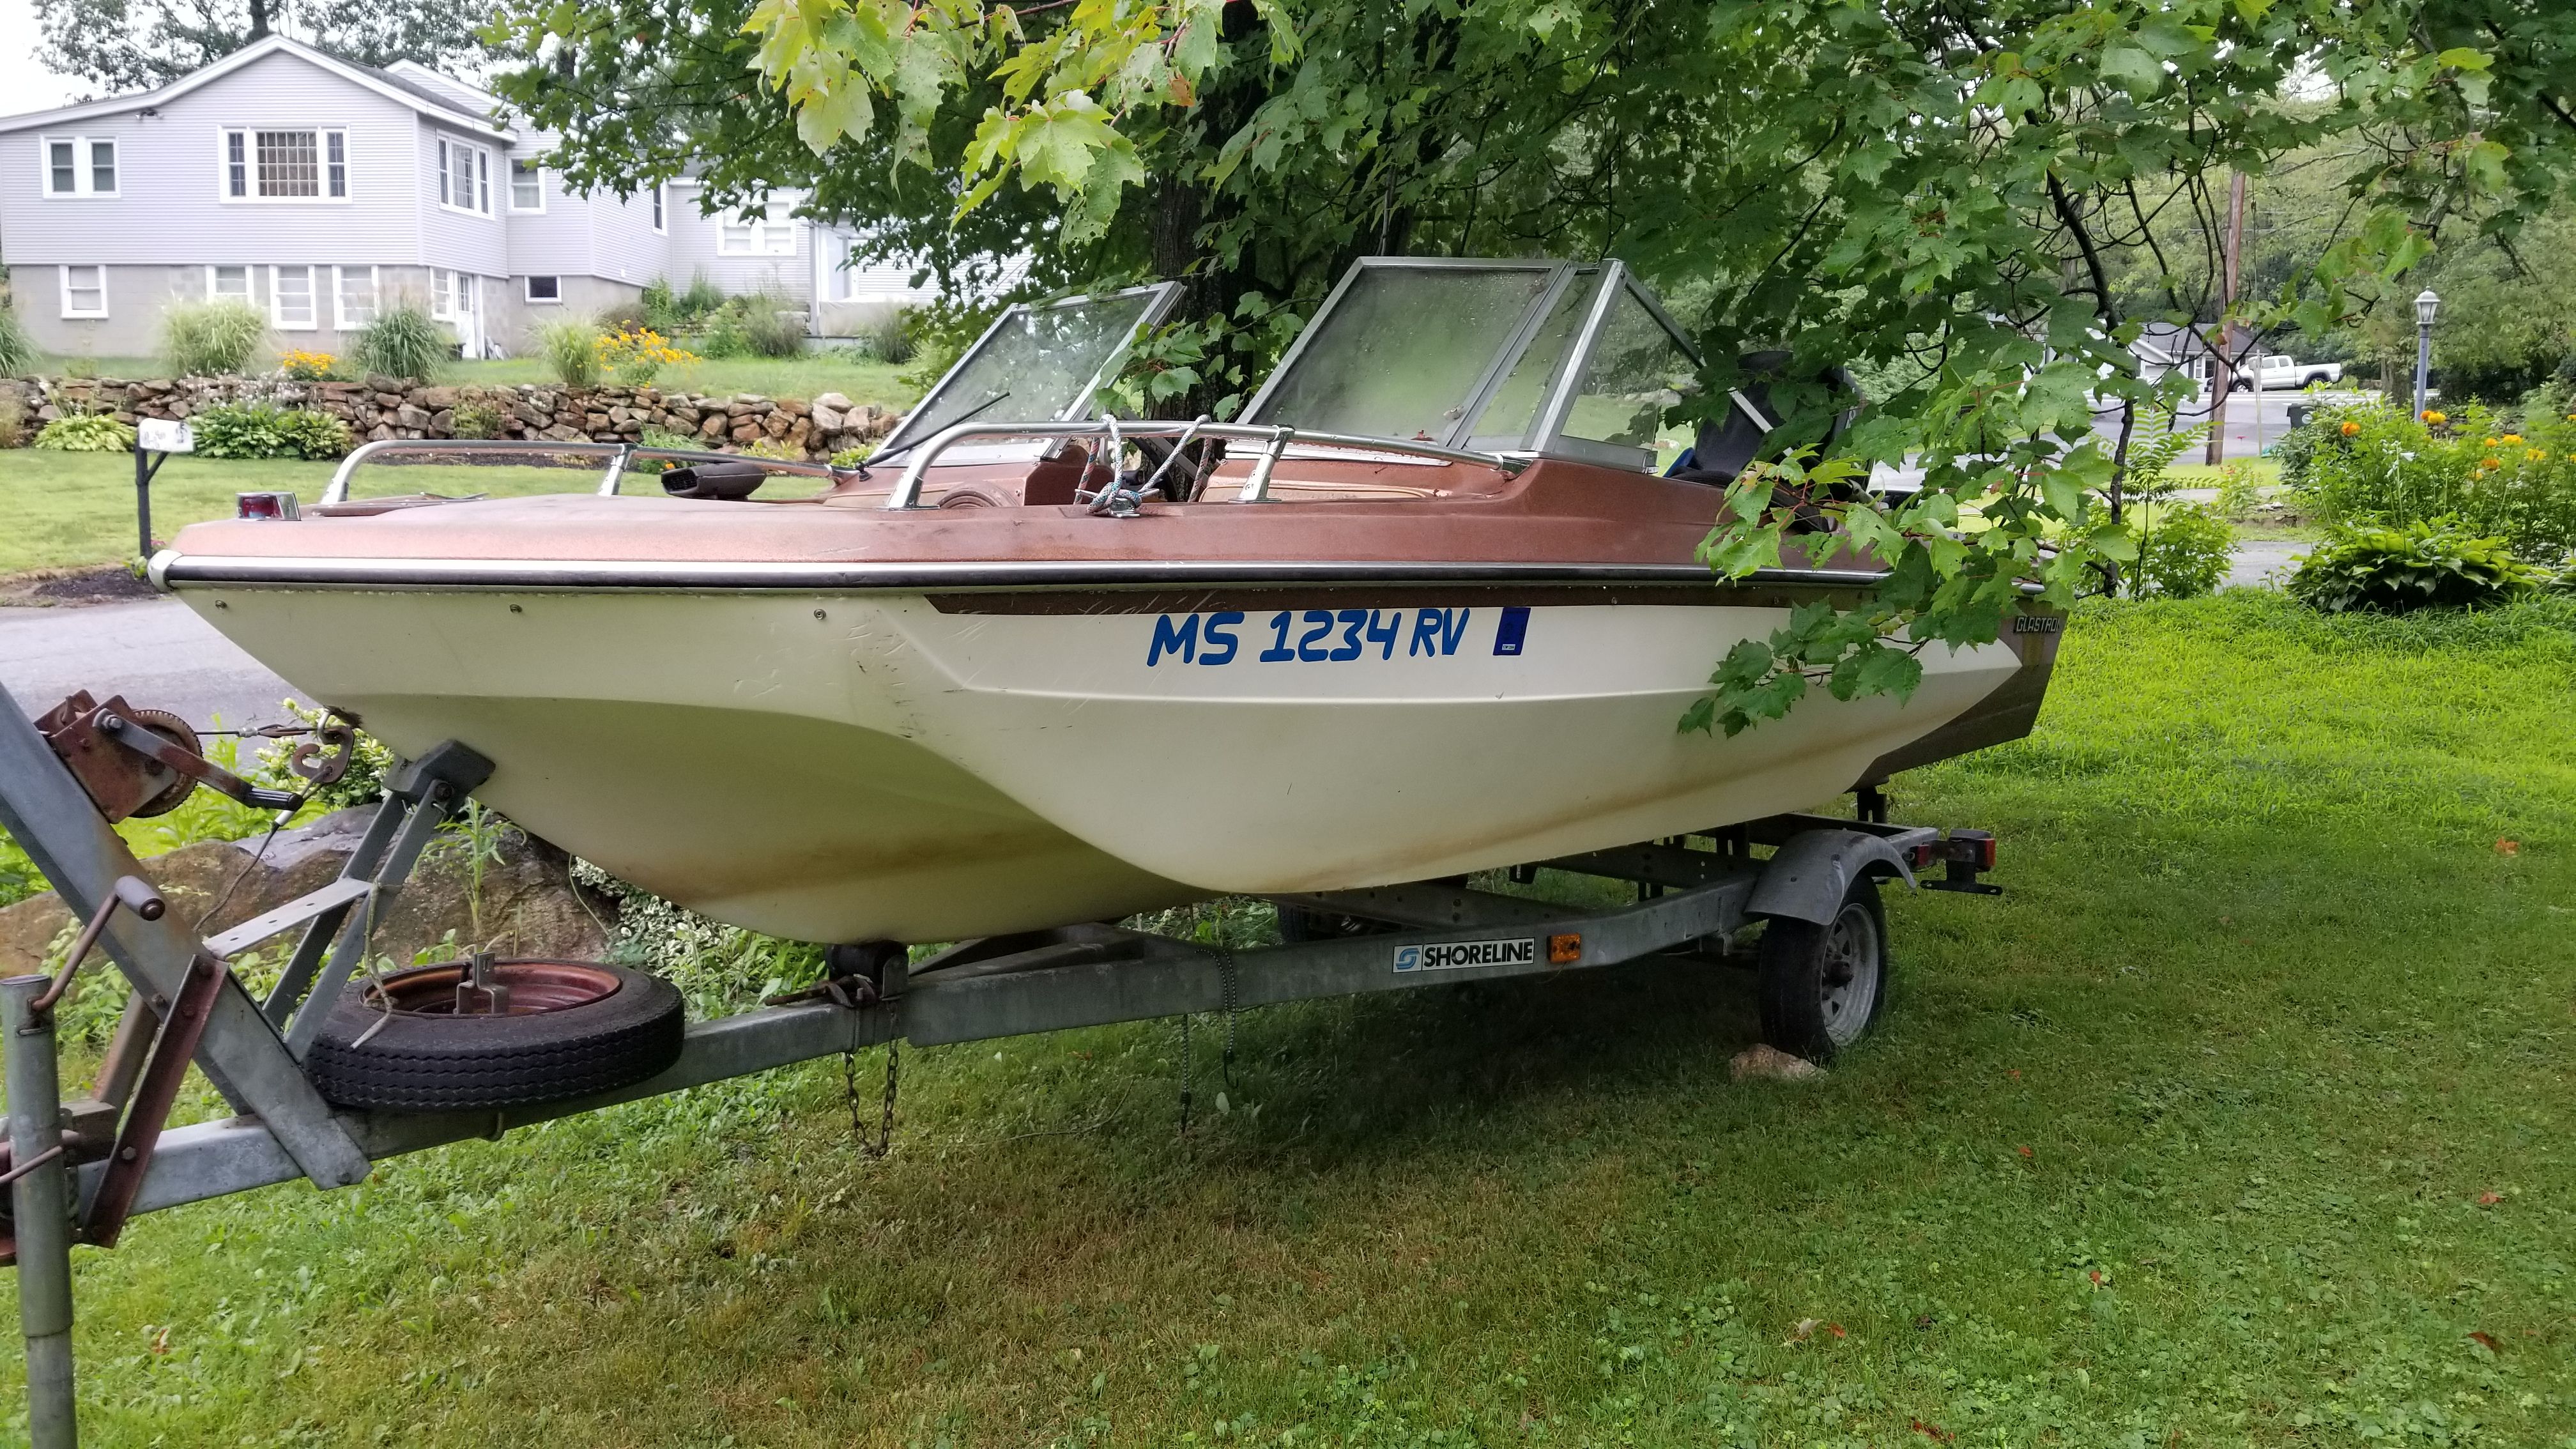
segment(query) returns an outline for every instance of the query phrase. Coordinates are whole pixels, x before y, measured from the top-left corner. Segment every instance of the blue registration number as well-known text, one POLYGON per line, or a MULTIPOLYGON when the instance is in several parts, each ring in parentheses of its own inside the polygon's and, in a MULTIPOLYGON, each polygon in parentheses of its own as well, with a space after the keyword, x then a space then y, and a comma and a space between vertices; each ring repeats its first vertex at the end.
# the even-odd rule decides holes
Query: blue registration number
POLYGON ((1492 655, 1520 656, 1526 643, 1530 609, 1512 606, 1481 611, 1470 608, 1283 610, 1258 617, 1236 610, 1157 616, 1148 643, 1146 665, 1154 668, 1169 660, 1212 667, 1246 661, 1263 664, 1389 661, 1399 657, 1454 658, 1482 619, 1493 619, 1492 655))

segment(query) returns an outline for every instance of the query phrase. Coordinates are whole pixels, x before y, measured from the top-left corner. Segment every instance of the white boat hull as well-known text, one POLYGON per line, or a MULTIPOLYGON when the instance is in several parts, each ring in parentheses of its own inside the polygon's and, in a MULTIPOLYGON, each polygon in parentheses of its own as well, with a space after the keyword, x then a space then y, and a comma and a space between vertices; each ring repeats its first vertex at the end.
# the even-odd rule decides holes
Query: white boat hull
POLYGON ((1672 835, 1819 804, 1996 691, 2022 667, 2011 647, 1926 651, 1924 683, 1910 700, 1807 698, 1788 720, 1728 739, 1676 732, 1676 722, 1728 647, 1779 627, 1786 609, 1706 604, 1389 605, 1390 589, 1368 610, 1249 607, 1193 613, 1049 611, 1026 596, 773 592, 370 591, 209 585, 180 595, 246 650, 407 755, 454 737, 495 761, 481 798, 536 833, 632 882, 714 917, 794 939, 935 941, 1104 918, 1217 893, 1317 891, 1432 878, 1672 835))

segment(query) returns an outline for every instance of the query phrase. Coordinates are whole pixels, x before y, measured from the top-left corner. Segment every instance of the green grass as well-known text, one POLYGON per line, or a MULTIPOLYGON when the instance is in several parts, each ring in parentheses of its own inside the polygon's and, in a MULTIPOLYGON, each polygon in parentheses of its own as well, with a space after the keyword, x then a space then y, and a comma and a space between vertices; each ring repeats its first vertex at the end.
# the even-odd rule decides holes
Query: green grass
MULTIPOLYGON (((2220 484, 2223 467, 2194 463, 2174 465, 2166 470, 2166 478, 2180 488, 2214 488, 2220 484)), ((2279 485, 2281 464, 2277 458, 2254 459, 2236 458, 2230 462, 2246 464, 2257 487, 2268 489, 2279 485)))
MULTIPOLYGON (((820 393, 837 391, 860 403, 871 402, 890 407, 908 405, 917 392, 899 378, 905 367, 826 353, 779 359, 756 357, 713 359, 665 370, 655 383, 664 389, 720 394, 744 393, 809 399, 820 393)), ((556 381, 541 358, 532 355, 493 361, 454 362, 438 380, 445 383, 492 385, 556 381)), ((53 357, 38 371, 58 376, 75 362, 94 375, 129 380, 169 376, 169 365, 161 359, 127 357, 84 359, 53 357)))
MULTIPOLYGON (((139 1219, 116 1252, 80 1251, 78 1340, 92 1443, 721 1446, 1098 1445, 2105 1445, 2576 1444, 2576 961, 2565 944, 2576 879, 2576 618, 2563 607, 2442 620, 2320 620, 2270 595, 2081 609, 2038 734, 1896 782, 1900 817, 1997 828, 2005 897, 1892 896, 1900 972, 1880 1030, 1818 1083, 1730 1083, 1726 1060, 1754 1036, 1747 982, 1730 972, 1655 968, 1250 1013, 1220 1115, 1216 1021, 1196 1032, 1197 1130, 1174 1136, 1180 1033, 1164 1022, 906 1053, 896 1152, 881 1163, 854 1154, 838 1064, 824 1063, 389 1163, 357 1191, 276 1190, 139 1219)), ((880 1065, 857 1074, 872 1119, 880 1065)))
MULTIPOLYGON (((131 454, 74 454, 32 449, 0 450, 0 508, 6 508, 9 526, 0 530, 0 576, 38 569, 90 566, 132 559, 138 543, 133 459, 131 454)), ((155 537, 165 542, 187 523, 234 515, 237 492, 293 490, 305 504, 315 501, 337 465, 328 462, 223 460, 175 455, 161 467, 150 486, 155 537)), ((363 469, 354 484, 358 495, 419 491, 505 495, 581 491, 596 481, 596 470, 428 465, 363 469)))

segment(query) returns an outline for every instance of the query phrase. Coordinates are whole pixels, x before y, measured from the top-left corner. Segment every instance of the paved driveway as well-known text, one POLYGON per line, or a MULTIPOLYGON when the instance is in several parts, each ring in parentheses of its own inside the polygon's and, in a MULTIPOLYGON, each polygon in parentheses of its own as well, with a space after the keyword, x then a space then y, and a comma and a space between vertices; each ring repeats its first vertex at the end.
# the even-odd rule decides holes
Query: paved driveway
POLYGON ((281 679, 221 636, 175 599, 158 599, 84 607, 0 608, 0 680, 25 714, 37 715, 76 689, 87 688, 100 697, 122 692, 134 706, 165 709, 201 727, 253 728, 289 720, 279 702, 295 692, 281 679))

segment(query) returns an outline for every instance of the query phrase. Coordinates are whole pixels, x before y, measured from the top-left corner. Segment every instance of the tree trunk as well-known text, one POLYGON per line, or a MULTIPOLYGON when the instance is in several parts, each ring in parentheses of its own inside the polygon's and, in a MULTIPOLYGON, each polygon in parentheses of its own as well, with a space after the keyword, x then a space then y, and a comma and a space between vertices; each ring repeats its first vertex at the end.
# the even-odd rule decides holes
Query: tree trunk
POLYGON ((249 0, 249 23, 246 42, 255 42, 267 36, 270 32, 268 0, 249 0))

